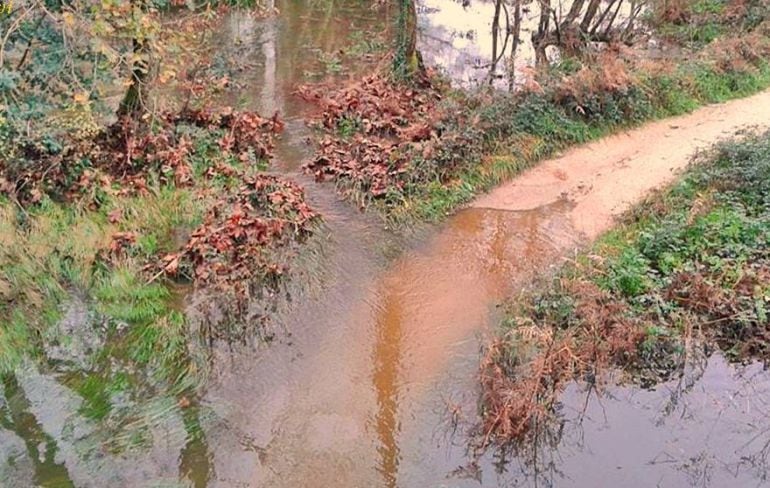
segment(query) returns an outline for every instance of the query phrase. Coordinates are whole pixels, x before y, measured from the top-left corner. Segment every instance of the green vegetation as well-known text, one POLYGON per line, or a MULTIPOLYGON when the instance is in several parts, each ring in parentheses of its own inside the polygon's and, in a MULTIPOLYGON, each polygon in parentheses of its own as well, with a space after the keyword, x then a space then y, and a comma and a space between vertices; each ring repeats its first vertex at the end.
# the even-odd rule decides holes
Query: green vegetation
MULTIPOLYGON (((73 395, 79 420, 92 427, 99 449, 121 452, 142 445, 169 412, 180 413, 190 446, 206 444, 195 400, 209 365, 201 341, 240 338, 265 322, 270 306, 248 307, 247 299, 283 295, 278 284, 296 245, 311 235, 317 218, 297 183, 265 173, 282 121, 224 106, 247 92, 295 112, 286 95, 289 71, 315 66, 328 75, 355 74, 352 65, 385 53, 384 33, 361 32, 346 24, 347 47, 339 49, 330 24, 335 2, 285 2, 300 24, 273 22, 264 31, 252 16, 220 26, 227 35, 204 36, 217 14, 210 7, 260 7, 260 0, 211 1, 196 4, 206 15, 176 16, 183 4, 176 0, 119 0, 103 3, 20 0, 10 15, 1 17, 0 74, 0 372, 14 429, 30 407, 24 399, 23 374, 35 370, 73 395), (207 316, 185 315, 184 296, 201 291, 207 316), (273 81, 278 91, 247 89, 246 84, 273 81), (307 60, 304 39, 316 46, 317 59, 307 60), (264 38, 282 30, 300 38, 264 38), (165 99, 183 108, 165 112, 165 99), (267 71, 255 77, 253 61, 267 71)), ((605 39, 601 53, 578 45, 557 64, 544 63, 518 92, 452 90, 424 70, 417 43, 417 9, 413 0, 398 0, 394 52, 385 76, 370 76, 338 91, 323 86, 316 95, 326 134, 312 169, 320 180, 331 175, 351 199, 374 206, 390 220, 439 220, 481 192, 560 150, 651 119, 686 113, 704 104, 752 94, 770 85, 770 27, 766 3, 749 0, 736 6, 717 0, 686 2, 676 10, 651 13, 647 22, 683 51, 655 63, 605 39)), ((638 374, 659 377, 676 369, 683 337, 699 324, 734 359, 767 355, 762 326, 768 321, 768 137, 722 148, 716 160, 692 172, 651 211, 637 213, 635 221, 603 238, 596 252, 606 257, 600 264, 583 258, 564 283, 589 283, 590 298, 573 286, 547 291, 527 305, 526 313, 549 325, 550 337, 569 337, 578 357, 634 366, 638 374), (584 349, 588 301, 607 331, 618 321, 623 325, 604 348, 584 349)), ((534 357, 542 344, 525 342, 518 316, 506 322, 514 342, 501 343, 491 361, 507 373, 534 357)), ((37 430, 29 450, 37 458, 38 445, 46 442, 45 464, 54 463, 55 443, 37 430)), ((537 46, 539 59, 554 43, 554 25, 544 25, 537 46)), ((567 369, 570 359, 558 358, 563 373, 551 386, 588 371, 567 369)), ((596 8, 588 8, 583 24, 602 27, 596 8)), ((614 25, 615 32, 637 30, 629 18, 614 25)), ((597 9, 611 4, 590 0, 597 9)), ((537 6, 548 14, 549 2, 537 6)))
POLYGON ((669 2, 665 2, 648 13, 648 20, 665 39, 687 47, 697 47, 705 45, 722 36, 726 36, 736 32, 742 32, 751 30, 765 20, 767 5, 760 1, 750 1, 742 3, 717 0, 698 0, 691 2, 675 0, 669 2))
POLYGON ((118 197, 111 199, 99 210, 82 209, 45 200, 39 206, 22 211, 8 204, 2 205, 0 215, 0 332, 0 374, 11 374, 26 357, 46 364, 46 350, 59 346, 68 348, 74 339, 68 332, 56 326, 72 296, 84 297, 92 319, 79 334, 87 336, 96 335, 102 347, 90 350, 85 358, 58 359, 65 362, 65 369, 81 367, 77 361, 84 361, 89 367, 72 377, 72 387, 84 397, 84 415, 99 420, 109 413, 112 394, 127 390, 146 391, 150 384, 161 385, 181 392, 192 388, 200 378, 185 382, 179 380, 191 367, 198 368, 188 357, 189 334, 183 316, 173 309, 172 293, 166 284, 149 283, 143 268, 149 258, 162 249, 170 249, 171 235, 183 229, 192 229, 200 223, 206 204, 189 191, 167 187, 158 189, 144 197, 118 197), (113 252, 114 235, 144 235, 125 251, 113 252), (129 386, 125 371, 114 370, 116 363, 113 358, 123 358, 125 370, 132 371, 135 378, 129 386), (120 221, 111 222, 110 216, 123 215, 120 221))
POLYGON ((633 315, 647 321, 648 337, 644 344, 648 348, 660 336, 680 343, 689 326, 696 325, 708 337, 715 337, 728 356, 737 360, 753 357, 769 358, 766 340, 770 299, 770 197, 770 133, 761 137, 720 146, 711 160, 693 168, 681 181, 655 200, 653 205, 639 207, 630 223, 611 232, 596 245, 595 252, 605 258, 601 265, 587 265, 579 272, 615 299, 624 301, 633 315))
POLYGON ((646 386, 682 373, 694 347, 709 351, 718 346, 733 361, 770 360, 770 141, 770 133, 743 141, 722 144, 711 154, 704 156, 675 184, 630 211, 625 223, 607 234, 543 288, 511 303, 498 340, 489 350, 484 363, 484 414, 487 427, 502 443, 527 436, 533 423, 550 416, 557 394, 568 381, 578 378, 595 378, 609 367, 619 367, 646 386), (517 401, 523 391, 539 391, 528 401, 517 401))
MULTIPOLYGON (((559 63, 539 65, 532 78, 512 93, 482 88, 471 92, 450 88, 438 77, 422 83, 403 83, 404 52, 412 49, 403 19, 409 2, 401 2, 396 53, 394 59, 396 76, 371 76, 330 93, 327 87, 313 95, 324 108, 322 128, 325 133, 314 160, 305 166, 320 179, 333 178, 339 190, 349 199, 363 206, 372 206, 389 221, 440 220, 471 198, 556 152, 650 120, 684 114, 706 104, 747 96, 770 86, 770 12, 765 2, 751 1, 726 7, 724 2, 707 0, 681 3, 685 13, 650 10, 646 24, 659 31, 685 24, 717 23, 726 35, 710 36, 707 42, 692 44, 675 39, 665 58, 646 59, 644 54, 611 44, 602 52, 585 49, 565 54, 559 63)), ((544 33, 543 43, 554 41, 544 33)))
MULTIPOLYGON (((127 120, 98 132, 94 140, 84 141, 70 153, 41 155, 31 168, 22 157, 0 167, 5 196, 0 202, 0 376, 10 378, 28 366, 50 373, 82 398, 79 414, 100 424, 97 441, 117 451, 141 445, 167 412, 189 406, 206 377, 207 355, 202 335, 182 309, 182 295, 197 289, 224 285, 229 271, 240 273, 230 281, 256 287, 265 270, 281 270, 270 257, 277 248, 290 245, 300 233, 306 233, 315 216, 296 185, 263 173, 278 121, 250 113, 187 111, 174 115, 164 114, 152 125, 127 120), (86 311, 69 316, 79 305, 86 311), (49 168, 49 173, 37 173, 39 167, 49 168)), ((215 321, 207 321, 208 328, 216 328, 215 321)))
POLYGON ((443 130, 459 132, 463 140, 470 142, 461 153, 462 160, 454 162, 457 172, 448 177, 440 172, 447 164, 443 161, 423 161, 418 155, 415 162, 427 176, 424 180, 414 180, 390 199, 374 201, 389 218, 439 220, 481 192, 488 190, 535 163, 567 147, 599 138, 609 133, 654 119, 685 114, 707 103, 717 103, 750 95, 770 86, 770 41, 767 36, 770 26, 765 26, 744 40, 716 41, 695 60, 672 67, 633 66, 616 59, 605 59, 586 65, 574 74, 563 77, 557 65, 541 81, 542 93, 481 95, 481 101, 469 104, 465 100, 461 103, 471 108, 466 120, 478 121, 476 127, 460 125, 443 130), (746 59, 733 58, 745 46, 752 46, 746 59))

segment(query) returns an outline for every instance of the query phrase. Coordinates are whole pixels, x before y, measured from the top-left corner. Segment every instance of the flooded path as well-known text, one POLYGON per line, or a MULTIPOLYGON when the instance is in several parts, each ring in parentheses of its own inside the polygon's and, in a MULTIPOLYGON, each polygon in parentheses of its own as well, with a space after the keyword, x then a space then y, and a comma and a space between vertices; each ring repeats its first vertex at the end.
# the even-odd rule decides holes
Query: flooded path
MULTIPOLYGON (((431 238, 408 251, 381 270, 359 265, 360 255, 332 240, 326 290, 295 304, 284 320, 292 334, 291 344, 277 344, 257 356, 230 356, 232 367, 223 371, 211 387, 207 400, 223 421, 208 439, 213 455, 214 486, 404 486, 477 486, 479 481, 448 476, 466 462, 462 435, 451 436, 451 417, 474 416, 474 376, 478 359, 479 339, 496 323, 496 304, 541 274, 546 273, 580 245, 610 226, 614 217, 649 191, 669 182, 694 152, 747 126, 770 126, 770 91, 751 98, 706 108, 686 116, 655 123, 567 152, 564 156, 546 162, 476 202, 447 221, 431 238)), ((617 402, 618 434, 602 449, 627 449, 619 444, 628 433, 619 420, 638 409, 637 397, 661 402, 666 388, 650 393, 618 390, 630 400, 617 402)), ((568 486, 592 486, 598 471, 615 471, 597 445, 596 458, 581 450, 597 466, 589 471, 582 464, 571 465, 571 476, 589 483, 568 486)), ((485 473, 483 486, 502 486, 513 483, 512 479, 485 473)), ((667 442, 663 429, 647 442, 667 442)), ((730 377, 729 366, 716 366, 724 377, 730 377)), ((666 463, 652 471, 667 471, 666 463)), ((640 419, 639 430, 650 423, 640 419)), ((705 425, 695 421, 696 431, 705 425)))
POLYGON ((261 19, 235 15, 226 18, 220 40, 224 46, 239 46, 234 55, 249 62, 247 87, 236 95, 242 105, 264 112, 280 111, 287 128, 276 150, 274 170, 306 185, 310 201, 327 219, 323 235, 298 267, 291 297, 274 311, 275 337, 271 344, 259 347, 220 345, 214 351, 210 381, 195 411, 175 408, 175 399, 159 399, 151 449, 113 453, 84 442, 97 427, 78 413, 81 400, 50 374, 31 370, 0 386, 0 480, 11 480, 9 486, 73 486, 318 487, 635 486, 724 486, 729 479, 741 486, 758 486, 767 479, 762 464, 770 435, 765 431, 770 376, 756 365, 737 372, 716 357, 684 401, 667 408, 680 385, 663 385, 652 393, 617 387, 601 400, 587 396, 576 385, 564 396, 565 432, 560 446, 543 446, 538 458, 513 460, 506 473, 496 473, 492 456, 483 459, 478 474, 457 470, 468 462, 463 426, 475 420, 478 349, 499 319, 498 303, 549 271, 610 225, 613 218, 649 191, 669 182, 695 151, 748 125, 770 127, 770 92, 649 125, 574 150, 541 165, 472 204, 420 238, 403 239, 382 229, 380 223, 338 199, 330 185, 316 185, 299 168, 308 152, 305 106, 290 93, 308 72, 335 65, 324 57, 349 41, 356 30, 384 24, 381 14, 358 2, 320 2, 307 12, 302 1, 277 2, 283 16, 261 19), (199 424, 199 435, 188 434, 192 423, 199 424))
POLYGON ((641 128, 617 134, 566 152, 563 156, 544 162, 521 176, 474 201, 473 207, 512 211, 520 211, 539 207, 565 198, 575 203, 571 218, 574 231, 592 239, 612 224, 612 217, 621 213, 652 189, 660 187, 673 180, 678 171, 686 167, 694 154, 745 129, 764 130, 770 128, 770 92, 766 91, 753 96, 723 104, 708 106, 687 115, 667 119, 647 124, 641 128))

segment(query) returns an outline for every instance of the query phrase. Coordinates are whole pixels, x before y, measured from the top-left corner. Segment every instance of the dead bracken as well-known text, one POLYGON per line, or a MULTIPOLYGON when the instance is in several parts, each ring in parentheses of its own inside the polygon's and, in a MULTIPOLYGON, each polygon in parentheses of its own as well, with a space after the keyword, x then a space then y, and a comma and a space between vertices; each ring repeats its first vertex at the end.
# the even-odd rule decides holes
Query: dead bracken
POLYGON ((194 151, 192 135, 179 129, 184 124, 205 130, 217 136, 216 143, 222 154, 206 172, 204 176, 211 177, 232 171, 227 163, 236 162, 247 164, 268 159, 272 148, 274 135, 283 129, 278 117, 264 118, 253 112, 187 110, 175 113, 167 112, 150 119, 123 117, 106 128, 82 139, 69 141, 63 150, 51 152, 32 145, 23 148, 24 158, 17 162, 12 160, 0 162, 0 192, 24 205, 38 203, 44 195, 56 200, 72 201, 93 193, 96 188, 112 194, 134 194, 146 191, 148 177, 153 176, 162 184, 171 184, 177 186, 194 186, 191 156, 194 151))
MULTIPOLYGON (((145 267, 155 280, 163 273, 176 279, 183 275, 200 287, 223 286, 242 288, 269 275, 279 275, 286 270, 269 256, 277 250, 309 235, 318 216, 305 202, 303 189, 291 180, 259 173, 271 157, 274 136, 282 130, 282 123, 277 116, 265 118, 253 112, 218 111, 185 109, 179 112, 166 112, 150 120, 125 117, 90 138, 68 145, 66 150, 56 154, 38 152, 34 165, 5 163, 0 168, 0 191, 25 206, 35 205, 45 197, 66 201, 85 200, 87 205, 95 209, 100 205, 99 191, 116 196, 147 194, 151 179, 162 186, 187 187, 213 203, 205 215, 203 223, 193 231, 181 250, 159 257, 160 264, 150 263, 145 267), (195 146, 206 139, 211 147, 203 150, 195 146), (216 186, 215 180, 225 180, 223 188, 216 186)), ((108 248, 99 254, 106 263, 116 262, 137 244, 137 232, 128 231, 115 233, 108 248)), ((114 223, 126 217, 119 214, 110 214, 107 219, 114 223)), ((27 151, 41 151, 30 146, 27 151)))
POLYGON ((505 333, 489 345, 480 367, 482 418, 479 446, 519 444, 537 434, 536 429, 554 418, 560 392, 571 381, 582 380, 600 385, 609 369, 623 371, 625 379, 647 386, 684 374, 689 348, 702 348, 706 354, 717 347, 725 357, 735 362, 770 361, 770 252, 770 188, 767 177, 770 166, 770 133, 740 142, 727 143, 697 162, 678 184, 654 196, 630 213, 626 224, 601 240, 595 249, 568 266, 552 283, 512 304, 505 333))
POLYGON ((430 84, 418 87, 395 83, 382 75, 371 75, 331 93, 322 87, 302 87, 299 92, 304 98, 317 104, 323 110, 318 122, 323 131, 314 158, 305 164, 305 169, 313 174, 318 182, 329 178, 342 184, 348 193, 357 192, 367 199, 384 197, 389 191, 400 191, 407 185, 415 170, 411 156, 417 151, 426 156, 433 150, 440 132, 439 123, 441 115, 438 105, 442 98, 441 89, 430 84))
POLYGON ((574 320, 578 325, 563 329, 558 324, 540 323, 528 317, 519 317, 517 324, 507 335, 493 342, 487 349, 480 367, 482 416, 484 420, 481 447, 491 444, 525 440, 540 425, 544 425, 553 416, 553 409, 559 394, 569 381, 581 378, 595 379, 610 367, 631 363, 637 360, 638 348, 644 338, 644 328, 641 322, 627 318, 625 305, 620 303, 591 283, 585 282, 564 282, 570 289, 561 291, 575 295, 574 320))
POLYGON ((259 175, 252 177, 244 177, 242 186, 233 194, 217 201, 209 210, 202 225, 193 231, 187 243, 180 252, 167 255, 162 258, 162 269, 173 277, 183 274, 193 279, 197 286, 224 285, 233 286, 244 292, 243 288, 258 275, 281 275, 284 271, 283 266, 277 264, 270 259, 269 251, 308 236, 318 216, 305 201, 302 189, 295 183, 274 176, 259 175))

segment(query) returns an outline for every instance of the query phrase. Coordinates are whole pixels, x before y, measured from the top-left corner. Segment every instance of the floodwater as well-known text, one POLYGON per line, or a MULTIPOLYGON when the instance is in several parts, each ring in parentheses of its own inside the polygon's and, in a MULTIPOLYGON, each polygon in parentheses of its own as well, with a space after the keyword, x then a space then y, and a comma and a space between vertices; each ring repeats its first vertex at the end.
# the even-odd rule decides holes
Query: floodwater
MULTIPOLYGON (((512 36, 506 40, 505 33, 509 27, 501 15, 497 52, 493 52, 493 34, 492 29, 495 7, 495 1, 465 0, 418 0, 418 42, 425 61, 447 75, 457 86, 474 87, 488 83, 491 75, 494 85, 503 88, 508 86, 508 73, 511 60, 510 53, 513 42, 512 36), (500 58, 492 70, 493 53, 500 58)), ((514 83, 519 84, 526 81, 529 68, 533 66, 536 58, 531 36, 537 30, 539 22, 539 10, 534 3, 522 2, 520 40, 514 60, 514 83)), ((560 14, 567 11, 572 3, 568 0, 555 0, 550 3, 552 9, 560 14)), ((630 15, 632 6, 624 3, 618 11, 617 23, 619 24, 630 15)), ((547 55, 551 61, 559 60, 559 52, 554 48, 547 48, 547 55)), ((509 6, 508 11, 513 19, 513 9, 509 6)))
MULTIPOLYGON (((59 327, 74 338, 67 348, 48 351, 53 363, 46 368, 29 365, 0 384, 0 486, 45 486, 346 487, 669 486, 761 486, 767 483, 769 375, 759 364, 736 368, 717 356, 695 360, 685 382, 663 384, 650 392, 620 385, 597 393, 575 383, 564 395, 557 435, 507 461, 500 472, 493 452, 480 459, 478 467, 468 466, 466 429, 476 421, 476 372, 480 348, 498 320, 500 302, 554 269, 648 191, 667 182, 695 150, 748 124, 770 125, 770 92, 648 126, 571 151, 530 171, 434 227, 403 238, 383 228, 381 223, 337 199, 330 185, 315 185, 299 168, 311 149, 306 142, 308 108, 292 94, 297 83, 325 76, 345 77, 328 56, 355 41, 357 29, 385 29, 390 13, 359 1, 286 0, 275 3, 282 15, 259 19, 237 12, 226 17, 212 42, 222 46, 224 56, 243 62, 233 101, 262 112, 279 111, 287 122, 272 169, 306 185, 310 201, 327 219, 321 236, 310 244, 289 284, 290 295, 272 310, 273 340, 268 344, 217 344, 213 346, 208 382, 189 407, 172 394, 157 394, 132 419, 143 435, 104 439, 105 422, 94 418, 59 364, 64 362, 86 368, 88 353, 104 346, 86 305, 74 298, 59 327)), ((425 0, 449 9, 461 2, 425 0)), ((421 9, 421 26, 436 22, 421 9)), ((131 404, 131 398, 112 397, 109 402, 131 404)))
MULTIPOLYGON (((495 7, 493 1, 473 1, 469 2, 438 0, 423 0, 418 2, 418 12, 420 32, 418 39, 425 61, 445 73, 457 84, 469 87, 478 86, 488 81, 491 71, 491 61, 493 57, 493 42, 492 23, 495 7)), ((522 11, 521 36, 522 41, 517 49, 516 62, 516 76, 519 81, 527 67, 533 65, 535 60, 535 52, 529 40, 533 31, 537 29, 538 21, 538 8, 524 7, 522 11)), ((499 61, 493 74, 496 80, 503 80, 510 58, 505 54, 499 61)), ((501 33, 498 45, 499 50, 506 45, 506 53, 510 52, 511 39, 505 44, 501 33)), ((501 32, 506 29, 505 22, 501 20, 501 32)))

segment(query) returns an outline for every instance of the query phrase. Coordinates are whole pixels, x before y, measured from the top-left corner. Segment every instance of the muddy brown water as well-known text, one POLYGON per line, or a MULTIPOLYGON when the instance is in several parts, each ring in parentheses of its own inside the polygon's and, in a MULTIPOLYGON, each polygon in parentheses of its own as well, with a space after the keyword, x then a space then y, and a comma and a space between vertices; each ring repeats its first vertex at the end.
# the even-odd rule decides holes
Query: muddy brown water
MULTIPOLYGON (((251 63, 245 73, 249 89, 237 94, 242 103, 264 112, 279 110, 288 123, 272 169, 306 184, 311 202, 328 220, 311 253, 302 256, 290 299, 275 310, 276 338, 267 346, 217 345, 213 353, 211 378, 195 409, 178 409, 175 398, 159 398, 143 412, 152 419, 152 435, 147 444, 115 453, 91 442, 100 425, 79 413, 83 401, 52 372, 29 367, 2 384, 0 396, 0 486, 392 487, 615 486, 762 486, 768 482, 770 376, 759 364, 736 368, 719 357, 699 358, 685 382, 664 384, 652 391, 612 386, 598 395, 575 383, 563 396, 561 437, 507 460, 500 472, 493 452, 481 459, 478 470, 466 469, 466 428, 476 420, 476 373, 480 347, 499 319, 499 303, 551 270, 611 224, 613 218, 652 189, 670 181, 695 151, 748 125, 770 126, 770 93, 700 110, 691 115, 655 123, 568 152, 542 164, 473 203, 441 225, 405 239, 383 230, 380 223, 337 199, 329 185, 315 185, 298 169, 308 150, 305 106, 291 94, 295 84, 320 66, 319 53, 341 48, 354 30, 381 25, 383 12, 371 10, 365 2, 308 2, 278 1, 282 16, 262 19, 236 14, 226 18, 216 42, 244 47, 237 55, 251 63), (188 435, 190 422, 200 424, 201 436, 188 435)), ((86 305, 74 299, 61 326, 74 337, 77 351, 99 347, 98 338, 79 331, 89 319, 86 305)))

